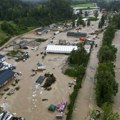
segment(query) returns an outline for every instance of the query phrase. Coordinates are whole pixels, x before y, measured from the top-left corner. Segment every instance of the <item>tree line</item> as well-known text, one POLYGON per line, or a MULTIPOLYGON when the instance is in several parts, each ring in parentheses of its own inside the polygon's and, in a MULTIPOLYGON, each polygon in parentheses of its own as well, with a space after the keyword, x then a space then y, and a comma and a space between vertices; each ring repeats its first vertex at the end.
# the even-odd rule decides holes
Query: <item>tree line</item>
POLYGON ((86 68, 88 63, 89 57, 90 54, 87 53, 82 44, 81 44, 78 46, 78 50, 75 51, 73 50, 68 58, 68 62, 69 68, 68 67, 65 71, 65 74, 70 76, 76 78, 76 83, 74 87, 73 91, 70 96, 69 98, 68 111, 66 118, 66 120, 70 120, 72 119, 72 115, 74 108, 75 103, 79 90, 81 87, 82 81, 85 74, 86 68))
POLYGON ((38 2, 33 4, 32 2, 24 2, 20 0, 0 0, 0 32, 2 32, 4 36, 2 37, 0 37, 0 46, 2 45, 10 39, 10 37, 14 36, 15 35, 21 34, 30 30, 36 27, 45 26, 50 24, 68 20, 71 19, 72 15, 72 9, 70 6, 70 1, 68 0, 48 0, 47 2, 43 3, 42 4, 38 2))
POLYGON ((98 6, 102 9, 106 9, 108 11, 119 11, 120 9, 120 1, 116 0, 117 1, 113 0, 115 1, 109 1, 109 2, 106 0, 98 0, 96 1, 98 6))
POLYGON ((112 44, 113 39, 115 35, 116 29, 115 25, 112 23, 110 23, 108 27, 107 27, 105 32, 104 33, 102 47, 100 49, 98 54, 99 64, 96 75, 96 81, 97 79, 96 88, 96 97, 97 105, 101 107, 103 105, 106 103, 112 104, 114 100, 115 99, 113 99, 116 94, 118 91, 118 85, 116 81, 115 81, 114 62, 116 59, 116 54, 117 50, 112 44))
MULTIPOLYGON (((17 28, 26 29, 27 27, 36 26, 44 26, 50 24, 54 22, 65 20, 67 20, 71 18, 72 16, 72 9, 71 9, 69 0, 47 0, 49 1, 43 4, 37 3, 39 4, 34 4, 26 2, 23 2, 19 0, 0 0, 0 20, 2 21, 12 21, 19 27, 17 28)), ((6 27, 7 25, 10 26, 7 22, 5 22, 3 25, 6 23, 6 27)))

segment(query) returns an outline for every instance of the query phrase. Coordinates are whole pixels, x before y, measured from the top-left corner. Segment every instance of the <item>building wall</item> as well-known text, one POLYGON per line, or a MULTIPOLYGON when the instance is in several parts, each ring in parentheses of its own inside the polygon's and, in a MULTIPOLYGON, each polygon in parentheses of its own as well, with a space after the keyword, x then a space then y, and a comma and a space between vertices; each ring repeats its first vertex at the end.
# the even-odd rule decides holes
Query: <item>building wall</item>
POLYGON ((12 77, 7 80, 6 81, 3 85, 0 85, 0 88, 6 85, 6 84, 14 79, 14 76, 12 77))

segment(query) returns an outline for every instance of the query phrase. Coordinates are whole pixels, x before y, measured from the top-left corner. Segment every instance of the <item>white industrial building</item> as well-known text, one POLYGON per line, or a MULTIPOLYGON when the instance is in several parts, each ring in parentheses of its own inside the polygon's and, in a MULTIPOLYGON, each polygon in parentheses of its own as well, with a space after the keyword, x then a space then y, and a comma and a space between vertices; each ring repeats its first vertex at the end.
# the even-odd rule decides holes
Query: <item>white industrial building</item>
POLYGON ((71 53, 72 50, 77 50, 79 48, 76 46, 71 46, 57 45, 47 45, 46 52, 47 53, 63 53, 64 55, 64 53, 68 54, 71 53))

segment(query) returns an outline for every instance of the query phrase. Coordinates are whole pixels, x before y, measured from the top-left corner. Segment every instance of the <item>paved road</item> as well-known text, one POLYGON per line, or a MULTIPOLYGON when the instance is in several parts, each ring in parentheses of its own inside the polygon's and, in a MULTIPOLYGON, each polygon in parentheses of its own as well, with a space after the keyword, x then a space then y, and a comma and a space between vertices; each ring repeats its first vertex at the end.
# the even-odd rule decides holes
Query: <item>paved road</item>
POLYGON ((98 47, 93 49, 91 53, 90 60, 86 71, 86 75, 83 81, 82 87, 79 92, 78 97, 76 101, 75 108, 73 114, 73 120, 87 120, 88 117, 91 110, 96 107, 95 100, 94 82, 94 78, 96 71, 96 70, 98 66, 98 61, 97 54, 100 48, 102 41, 101 43, 102 39, 102 34, 100 34, 99 37, 101 39, 97 39, 96 42, 98 45, 98 47))

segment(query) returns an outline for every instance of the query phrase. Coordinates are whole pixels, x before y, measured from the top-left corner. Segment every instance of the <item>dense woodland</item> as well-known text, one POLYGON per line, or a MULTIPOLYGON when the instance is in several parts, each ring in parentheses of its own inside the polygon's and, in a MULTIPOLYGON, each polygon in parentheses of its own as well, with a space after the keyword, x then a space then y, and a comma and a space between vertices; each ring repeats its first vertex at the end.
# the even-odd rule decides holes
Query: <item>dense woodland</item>
POLYGON ((15 23, 15 24, 27 26, 40 25, 46 25, 51 23, 55 21, 68 19, 71 18, 72 11, 71 10, 70 5, 68 0, 57 0, 59 1, 54 0, 50 0, 45 4, 38 4, 26 3, 19 0, 0 0, 0 18, 1 20, 14 21, 15 23))
POLYGON ((102 10, 104 8, 108 11, 119 11, 120 9, 120 1, 116 0, 118 1, 113 1, 109 2, 106 0, 97 0, 98 7, 99 6, 102 10))
POLYGON ((40 26, 45 26, 55 22, 65 21, 71 19, 72 15, 72 9, 70 6, 70 1, 68 0, 49 0, 45 3, 39 3, 39 2, 35 4, 34 2, 34 4, 30 2, 24 2, 20 0, 0 0, 0 45, 4 44, 11 36, 20 34, 29 30, 31 29, 29 28, 34 28, 40 26))
POLYGON ((68 58, 68 62, 69 68, 66 69, 65 74, 70 76, 76 78, 76 83, 74 87, 73 91, 70 96, 69 99, 70 97, 70 101, 68 105, 68 112, 66 118, 66 120, 71 120, 72 118, 72 114, 74 110, 74 107, 75 103, 79 90, 81 87, 82 81, 85 74, 86 69, 88 62, 90 54, 87 53, 83 46, 83 44, 79 44, 81 45, 78 45, 78 50, 75 51, 73 50, 68 58))
POLYGON ((115 33, 117 29, 120 29, 120 14, 116 11, 119 11, 120 7, 120 1, 116 1, 118 2, 108 2, 110 3, 103 2, 99 2, 100 7, 106 9, 109 13, 107 17, 103 16, 102 16, 100 21, 98 27, 101 28, 104 26, 106 20, 107 20, 109 24, 104 33, 103 39, 103 43, 98 55, 99 61, 99 66, 97 70, 96 77, 97 82, 96 87, 96 98, 98 106, 102 106, 106 103, 111 104, 114 102, 114 97, 118 91, 118 85, 116 81, 115 80, 114 63, 116 59, 116 55, 117 49, 112 44, 113 38, 114 40, 115 33))
MULTIPOLYGON (((112 104, 114 101, 114 96, 117 94, 118 90, 118 85, 115 79, 114 64, 114 63, 116 59, 116 55, 117 49, 112 44, 112 42, 114 38, 116 30, 120 28, 119 25, 118 21, 120 20, 120 15, 118 14, 111 14, 112 17, 108 18, 109 25, 107 27, 104 33, 103 39, 103 43, 102 46, 99 51, 98 56, 99 62, 99 66, 97 70, 96 77, 97 82, 96 85, 96 97, 97 105, 101 107, 102 106, 106 103, 108 104, 112 104)), ((102 25, 104 25, 104 22, 102 22, 102 25)), ((101 19, 106 19, 102 17, 101 19)), ((106 20, 102 20, 100 21, 104 21, 106 20)))

